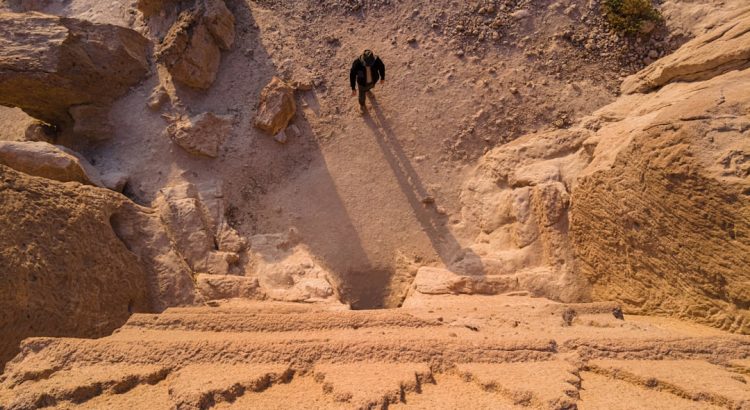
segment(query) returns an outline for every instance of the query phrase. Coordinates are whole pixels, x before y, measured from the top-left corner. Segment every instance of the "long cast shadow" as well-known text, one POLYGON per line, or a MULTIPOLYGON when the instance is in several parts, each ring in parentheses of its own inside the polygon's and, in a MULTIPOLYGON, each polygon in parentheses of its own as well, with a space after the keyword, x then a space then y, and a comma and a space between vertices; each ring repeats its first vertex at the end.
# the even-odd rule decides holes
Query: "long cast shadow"
MULTIPOLYGON (((459 260, 469 257, 480 260, 471 249, 462 247, 445 223, 447 218, 439 213, 432 197, 424 186, 404 151, 396 135, 385 116, 374 94, 367 93, 373 110, 367 111, 373 115, 365 115, 364 120, 375 136, 376 140, 395 176, 398 184, 413 210, 416 217, 430 241, 434 250, 444 264, 449 267, 459 260)), ((484 269, 480 265, 472 274, 484 274, 484 269)))

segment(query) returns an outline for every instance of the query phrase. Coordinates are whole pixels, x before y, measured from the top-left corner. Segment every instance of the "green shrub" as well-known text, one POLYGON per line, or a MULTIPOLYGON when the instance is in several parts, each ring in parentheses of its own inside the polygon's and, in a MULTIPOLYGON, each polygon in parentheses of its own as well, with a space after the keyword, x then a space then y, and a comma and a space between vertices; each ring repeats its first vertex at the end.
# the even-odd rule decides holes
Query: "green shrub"
POLYGON ((649 32, 648 27, 662 20, 661 14, 653 5, 651 0, 603 0, 603 11, 609 23, 616 29, 630 34, 634 34, 640 32, 649 32))

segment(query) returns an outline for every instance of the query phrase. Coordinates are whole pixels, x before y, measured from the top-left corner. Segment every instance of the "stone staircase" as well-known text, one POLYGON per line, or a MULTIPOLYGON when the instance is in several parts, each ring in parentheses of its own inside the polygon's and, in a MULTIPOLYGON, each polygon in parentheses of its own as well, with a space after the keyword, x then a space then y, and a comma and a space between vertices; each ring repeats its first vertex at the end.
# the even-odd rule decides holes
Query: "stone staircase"
POLYGON ((331 408, 354 409, 387 408, 532 408, 555 409, 596 408, 750 408, 750 337, 727 334, 717 330, 664 318, 627 316, 621 321, 612 314, 613 304, 563 304, 526 296, 416 296, 396 310, 352 311, 318 305, 231 300, 213 307, 171 308, 160 314, 136 314, 112 335, 101 339, 33 338, 24 340, 21 353, 7 365, 0 381, 0 409, 63 408, 147 408, 151 409, 264 408, 331 408))

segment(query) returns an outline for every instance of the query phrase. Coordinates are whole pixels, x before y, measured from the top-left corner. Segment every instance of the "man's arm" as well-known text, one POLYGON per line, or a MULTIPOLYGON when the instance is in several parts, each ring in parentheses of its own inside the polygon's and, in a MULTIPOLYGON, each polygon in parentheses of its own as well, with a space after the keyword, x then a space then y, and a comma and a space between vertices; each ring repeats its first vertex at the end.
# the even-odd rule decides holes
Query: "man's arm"
POLYGON ((381 81, 385 81, 385 66, 383 62, 378 58, 377 63, 378 61, 378 70, 380 75, 381 81))
POLYGON ((350 70, 350 86, 352 90, 356 90, 356 85, 357 65, 357 61, 354 61, 350 70))

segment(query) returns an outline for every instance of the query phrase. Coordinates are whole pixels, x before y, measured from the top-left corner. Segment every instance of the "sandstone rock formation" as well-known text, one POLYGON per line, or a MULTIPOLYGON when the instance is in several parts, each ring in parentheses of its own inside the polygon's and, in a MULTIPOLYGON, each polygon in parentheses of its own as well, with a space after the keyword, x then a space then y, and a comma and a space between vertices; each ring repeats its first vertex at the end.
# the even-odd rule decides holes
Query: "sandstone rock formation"
POLYGON ((750 109, 750 74, 744 54, 750 10, 746 10, 723 26, 686 44, 683 48, 626 81, 623 89, 632 93, 603 108, 570 129, 528 135, 487 153, 462 194, 465 221, 478 227, 476 243, 471 247, 477 257, 474 276, 467 278, 460 263, 449 272, 419 276, 415 287, 425 293, 485 292, 494 282, 495 265, 510 269, 521 289, 563 300, 617 300, 630 312, 671 315, 694 320, 735 332, 750 333, 750 242, 747 234, 750 230, 750 168, 746 165, 750 154, 748 113, 750 109), (529 268, 548 272, 525 286, 522 273, 529 268), (657 92, 640 93, 660 86, 657 92))
POLYGON ((193 272, 225 275, 230 272, 230 268, 238 262, 240 256, 235 252, 231 252, 217 246, 217 218, 222 217, 215 208, 213 211, 202 200, 196 187, 189 183, 185 183, 164 188, 154 205, 159 210, 161 219, 165 224, 170 238, 193 272))
POLYGON ((64 182, 75 181, 91 185, 102 185, 98 173, 84 158, 74 155, 70 150, 44 142, 22 142, 0 141, 0 163, 27 174, 64 182))
POLYGON ((331 282, 331 275, 315 261, 310 252, 300 242, 293 230, 284 234, 266 235, 257 235, 250 238, 249 249, 251 263, 246 269, 246 275, 251 275, 257 278, 261 290, 269 299, 290 302, 324 302, 338 304, 338 300, 331 282))
POLYGON ((108 191, 87 186, 64 184, 27 176, 0 165, 0 208, 3 216, 0 220, 0 264, 3 268, 0 290, 0 326, 3 330, 0 347, 0 361, 5 362, 18 352, 18 343, 25 337, 38 335, 79 336, 97 337, 105 335, 121 325, 132 312, 146 312, 152 310, 148 289, 146 271, 118 237, 110 225, 110 218, 125 206, 124 199, 108 191))
POLYGON ((0 208, 3 216, 0 220, 0 264, 4 269, 0 291, 0 325, 4 329, 0 344, 0 361, 4 362, 17 352, 18 342, 27 336, 46 335, 100 337, 120 326, 132 312, 160 311, 169 306, 192 304, 200 298, 195 295, 192 272, 174 248, 158 215, 150 209, 139 207, 120 194, 92 186, 59 182, 44 178, 28 176, 0 164, 0 208))
POLYGON ((671 82, 696 80, 708 78, 732 70, 745 68, 750 66, 750 16, 750 8, 746 8, 733 17, 730 22, 695 39, 683 46, 680 52, 666 57, 624 81, 622 87, 623 93, 646 92, 665 85, 671 82))
POLYGON ((668 86, 656 94, 638 95, 615 104, 602 114, 612 119, 623 114, 629 118, 604 125, 598 133, 600 139, 590 171, 581 176, 573 194, 571 228, 580 272, 592 281, 594 298, 621 300, 634 312, 664 314, 693 319, 732 331, 750 334, 750 240, 747 234, 750 230, 750 167, 746 164, 750 154, 747 113, 750 108, 750 70, 744 69, 695 83, 668 86), (616 152, 605 153, 610 143, 604 135, 624 135, 616 152))
POLYGON ((177 144, 192 154, 207 156, 213 158, 218 156, 221 145, 231 131, 232 124, 233 120, 233 116, 220 116, 207 112, 191 117, 183 117, 171 123, 165 132, 177 144))
POLYGON ((0 17, 0 104, 20 108, 30 115, 61 128, 63 132, 78 132, 81 136, 96 139, 109 138, 106 114, 111 102, 143 79, 149 70, 147 57, 149 41, 131 29, 109 25, 94 24, 81 20, 32 13, 26 14, 2 13, 0 17))
POLYGON ((228 50, 233 45, 235 33, 234 17, 222 0, 198 0, 194 8, 182 12, 167 34, 159 47, 156 60, 165 65, 176 82, 198 89, 208 89, 216 78, 221 58, 221 50, 228 50))
POLYGON ((260 290, 257 278, 234 275, 225 275, 199 274, 197 277, 197 282, 196 286, 197 290, 204 299, 208 301, 237 298, 250 299, 263 299, 264 295, 260 290))
POLYGON ((476 243, 470 247, 473 251, 450 267, 455 273, 477 277, 472 282, 485 282, 485 288, 501 291, 526 290, 558 300, 578 301, 587 299, 587 283, 575 273, 573 256, 568 243, 568 210, 570 199, 571 176, 588 162, 588 156, 584 142, 590 136, 588 130, 560 130, 523 137, 489 153, 481 160, 474 177, 467 182, 462 193, 463 215, 466 224, 478 228, 476 243), (489 284, 498 281, 506 284, 502 286, 489 284))
POLYGON ((255 126, 264 131, 275 136, 284 130, 296 113, 296 104, 294 98, 294 89, 279 78, 274 77, 268 85, 261 92, 259 105, 255 122, 255 126))
POLYGON ((63 408, 203 408, 214 402, 218 408, 244 409, 249 408, 505 408, 509 409, 634 408, 712 409, 746 407, 750 396, 747 388, 750 350, 748 338, 652 317, 621 321, 612 316, 612 304, 567 305, 523 296, 423 296, 407 299, 402 310, 350 311, 333 306, 232 300, 207 307, 171 308, 161 314, 136 314, 114 335, 95 340, 64 338, 33 338, 23 341, 21 353, 8 365, 0 383, 0 402, 11 408, 36 408, 41 404, 63 408), (569 326, 562 326, 562 314, 571 310, 578 312, 569 326))

